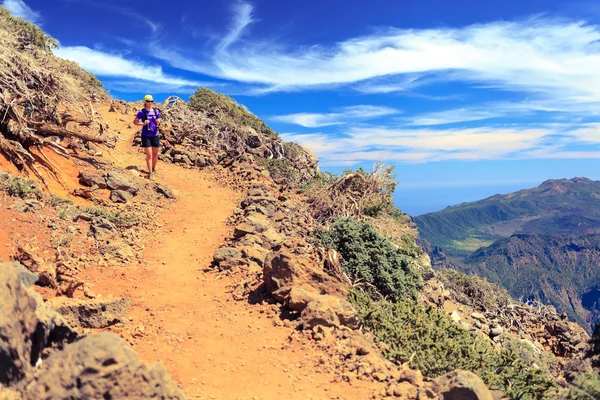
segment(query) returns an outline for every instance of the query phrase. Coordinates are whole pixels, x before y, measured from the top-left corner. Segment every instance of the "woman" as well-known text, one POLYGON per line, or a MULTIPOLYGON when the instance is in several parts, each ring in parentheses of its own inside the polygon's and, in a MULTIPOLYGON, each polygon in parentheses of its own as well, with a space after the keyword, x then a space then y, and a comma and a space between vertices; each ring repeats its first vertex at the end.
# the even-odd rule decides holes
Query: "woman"
POLYGON ((152 95, 146 95, 144 98, 145 107, 137 113, 134 121, 134 125, 143 126, 141 134, 143 147, 146 155, 146 162, 148 170, 148 178, 151 179, 156 176, 156 167, 160 145, 159 138, 159 132, 158 127, 161 121, 161 115, 158 109, 153 107, 154 102, 152 95))

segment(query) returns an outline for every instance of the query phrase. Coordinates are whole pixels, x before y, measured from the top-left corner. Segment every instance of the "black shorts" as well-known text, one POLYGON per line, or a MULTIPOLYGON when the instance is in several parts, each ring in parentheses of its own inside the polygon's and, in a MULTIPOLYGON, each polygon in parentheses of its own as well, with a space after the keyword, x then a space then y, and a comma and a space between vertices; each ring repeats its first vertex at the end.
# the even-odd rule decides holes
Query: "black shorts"
POLYGON ((160 147, 159 136, 147 136, 143 135, 141 136, 142 142, 142 146, 143 148, 154 147, 160 147))

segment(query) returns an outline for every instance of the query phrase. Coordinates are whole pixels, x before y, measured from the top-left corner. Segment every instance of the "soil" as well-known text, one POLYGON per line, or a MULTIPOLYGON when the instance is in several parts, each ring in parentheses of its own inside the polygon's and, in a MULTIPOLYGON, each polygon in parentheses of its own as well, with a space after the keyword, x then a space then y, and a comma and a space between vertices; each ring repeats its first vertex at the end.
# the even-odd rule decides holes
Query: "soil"
MULTIPOLYGON (((289 339, 294 330, 269 316, 273 311, 271 306, 234 300, 227 288, 239 282, 240 277, 218 275, 209 268, 213 253, 233 230, 226 222, 241 198, 241 193, 219 183, 211 172, 193 170, 159 162, 157 181, 169 186, 177 196, 171 208, 159 214, 159 231, 147 240, 142 263, 113 267, 89 266, 81 276, 96 294, 130 297, 134 303, 129 314, 130 321, 119 333, 131 343, 142 359, 148 362, 161 361, 187 395, 193 399, 333 399, 368 399, 381 388, 381 384, 359 381, 349 384, 336 375, 326 356, 311 343, 289 339)), ((130 146, 137 129, 127 128, 133 117, 109 112, 107 107, 100 111, 111 128, 121 132, 122 138, 114 155, 124 166, 145 169, 145 161, 140 149, 130 146)))

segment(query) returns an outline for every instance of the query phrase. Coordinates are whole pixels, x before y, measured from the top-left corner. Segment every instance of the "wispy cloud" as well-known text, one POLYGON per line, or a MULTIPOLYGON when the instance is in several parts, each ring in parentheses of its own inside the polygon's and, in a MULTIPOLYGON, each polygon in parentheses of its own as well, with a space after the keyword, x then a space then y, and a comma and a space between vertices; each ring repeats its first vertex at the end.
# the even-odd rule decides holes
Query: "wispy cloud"
POLYGON ((39 25, 42 21, 41 15, 37 12, 33 10, 22 0, 3 0, 0 4, 9 10, 15 16, 20 17, 31 22, 39 25))
POLYGON ((247 37, 242 42, 238 40, 253 20, 253 9, 250 4, 241 2, 234 9, 234 19, 230 29, 211 55, 180 54, 179 57, 162 58, 173 66, 230 80, 261 85, 274 90, 290 90, 345 85, 367 93, 386 93, 409 90, 417 86, 449 81, 467 82, 482 87, 522 92, 542 98, 560 99, 564 102, 600 102, 600 69, 596 68, 600 61, 600 27, 583 22, 543 18, 533 18, 514 22, 500 21, 466 26, 461 28, 409 29, 385 28, 367 36, 354 37, 329 45, 318 44, 302 46, 293 46, 271 40, 247 37))
POLYGON ((346 124, 355 121, 367 120, 399 113, 400 111, 393 108, 369 105, 356 105, 342 108, 333 113, 299 113, 277 116, 270 118, 271 121, 281 122, 286 123, 299 125, 305 127, 312 128, 346 124))
POLYGON ((253 10, 253 6, 250 4, 242 1, 238 1, 232 6, 233 16, 233 21, 229 31, 220 42, 217 47, 217 52, 224 52, 227 48, 238 40, 244 32, 245 28, 253 22, 252 14, 253 10))
POLYGON ((165 74, 161 66, 155 65, 149 65, 142 62, 129 59, 120 54, 113 54, 100 51, 81 46, 75 46, 71 47, 61 47, 55 51, 57 56, 76 62, 85 69, 101 77, 108 77, 127 78, 152 82, 158 84, 168 85, 173 88, 179 88, 184 87, 195 88, 202 86, 203 82, 194 81, 175 77, 165 74))
POLYGON ((341 136, 321 133, 303 134, 283 134, 284 139, 296 142, 312 150, 323 160, 323 166, 344 166, 384 159, 390 162, 426 162, 452 160, 472 161, 481 160, 538 158, 596 158, 596 154, 600 154, 600 148, 591 148, 581 151, 571 148, 573 144, 591 142, 598 144, 600 140, 596 139, 600 132, 600 124, 591 124, 584 129, 556 124, 547 126, 527 126, 523 125, 489 126, 466 129, 431 129, 391 128, 379 126, 356 126, 348 128, 341 136))

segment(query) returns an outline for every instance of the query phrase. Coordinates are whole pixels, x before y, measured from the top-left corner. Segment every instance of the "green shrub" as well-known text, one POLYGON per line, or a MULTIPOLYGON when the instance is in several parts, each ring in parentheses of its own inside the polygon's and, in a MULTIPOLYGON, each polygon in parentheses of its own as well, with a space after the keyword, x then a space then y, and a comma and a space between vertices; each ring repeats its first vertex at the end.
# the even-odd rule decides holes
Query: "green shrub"
POLYGON ((0 187, 6 191, 9 195, 22 198, 32 198, 41 199, 42 193, 38 183, 34 180, 20 177, 16 176, 12 176, 8 175, 4 179, 0 181, 0 187))
POLYGON ((53 38, 47 35, 37 26, 21 18, 13 16, 6 8, 0 6, 0 20, 3 20, 2 26, 7 29, 16 34, 18 39, 22 46, 32 46, 48 53, 53 49, 58 48, 58 42, 53 38))
POLYGON ((374 286, 380 294, 394 301, 402 300, 406 298, 417 298, 418 290, 422 288, 421 276, 412 266, 411 257, 403 253, 402 249, 395 246, 390 240, 379 234, 373 225, 348 218, 339 218, 333 223, 328 231, 320 230, 315 231, 315 238, 324 247, 334 249, 340 253, 343 259, 342 264, 344 271, 355 284, 366 284, 374 286))
POLYGON ((52 247, 57 249, 59 248, 66 247, 70 247, 70 245, 73 239, 74 239, 74 235, 72 234, 69 234, 54 238, 51 239, 52 247))
POLYGON ((471 276, 462 273, 455 270, 447 269, 436 271, 435 275, 452 294, 453 298, 458 302, 482 311, 492 311, 514 302, 508 292, 503 288, 487 281, 487 279, 475 275, 471 276))
POLYGON ((568 391, 564 397, 569 400, 593 400, 600 399, 600 375, 595 372, 585 374, 581 374, 577 376, 568 391))
POLYGON ((101 206, 95 206, 93 207, 83 207, 82 211, 93 216, 104 218, 116 225, 122 227, 126 228, 135 226, 140 223, 140 219, 137 215, 125 213, 119 210, 112 211, 105 208, 101 206))
POLYGON ((261 158, 256 162, 260 165, 266 167, 269 172, 271 177, 275 179, 285 178, 292 184, 297 183, 301 177, 299 172, 288 159, 267 159, 261 158))
POLYGON ((260 119, 253 114, 244 106, 239 104, 233 99, 223 94, 217 93, 207 88, 199 88, 190 98, 189 104, 193 109, 204 112, 210 117, 216 117, 222 122, 235 127, 248 126, 252 128, 258 133, 262 133, 269 136, 276 136, 276 133, 270 128, 260 119))
POLYGON ((447 315, 417 301, 409 300, 394 303, 384 300, 374 301, 371 295, 362 291, 353 290, 350 295, 350 299, 364 324, 375 336, 377 341, 385 343, 388 349, 383 352, 387 358, 400 363, 409 362, 411 367, 421 370, 425 375, 434 378, 456 369, 465 369, 478 374, 489 386, 502 388, 511 399, 550 399, 556 390, 554 383, 540 370, 523 360, 512 350, 497 351, 490 346, 485 338, 470 332, 458 325, 447 315))

